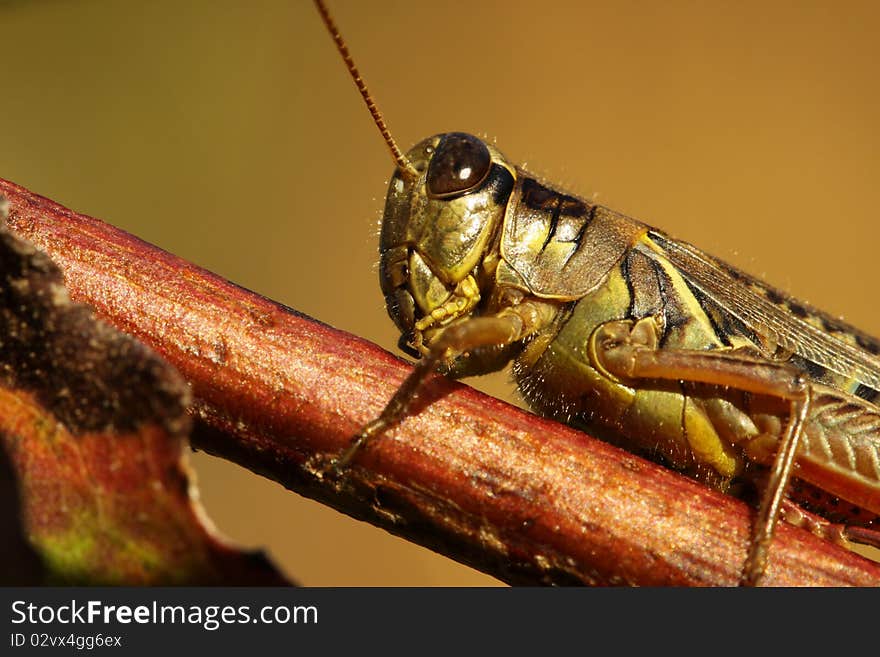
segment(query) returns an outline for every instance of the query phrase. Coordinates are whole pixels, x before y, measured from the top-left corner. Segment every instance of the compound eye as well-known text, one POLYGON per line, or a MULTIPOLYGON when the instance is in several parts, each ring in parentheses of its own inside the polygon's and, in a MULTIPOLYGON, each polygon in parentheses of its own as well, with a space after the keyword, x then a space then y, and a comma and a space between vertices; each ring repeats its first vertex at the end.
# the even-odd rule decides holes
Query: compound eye
POLYGON ((435 198, 443 198, 464 194, 480 186, 487 176, 491 167, 491 156, 487 147, 480 139, 464 133, 450 133, 443 136, 437 147, 429 165, 426 178, 429 195, 435 198))

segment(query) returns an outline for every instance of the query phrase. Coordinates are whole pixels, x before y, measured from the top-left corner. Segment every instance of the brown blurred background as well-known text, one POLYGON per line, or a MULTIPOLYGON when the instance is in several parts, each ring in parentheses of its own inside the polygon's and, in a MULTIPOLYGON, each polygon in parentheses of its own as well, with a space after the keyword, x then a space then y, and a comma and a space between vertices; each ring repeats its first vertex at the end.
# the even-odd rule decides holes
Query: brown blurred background
MULTIPOLYGON (((546 2, 542 3, 330 0, 331 8, 394 133, 404 147, 436 131, 463 130, 496 140, 503 153, 552 180, 669 231, 869 331, 880 335, 876 290, 875 196, 880 178, 879 8, 875 3, 546 2)), ((396 334, 384 311, 376 277, 376 229, 392 164, 309 1, 0 1, 0 175, 86 214, 97 216, 264 295, 393 350, 396 334)), ((231 464, 195 454, 203 501, 219 528, 245 545, 264 546, 289 573, 308 585, 488 585, 495 580, 304 499, 231 464)), ((474 383, 513 400, 504 374, 474 383)))

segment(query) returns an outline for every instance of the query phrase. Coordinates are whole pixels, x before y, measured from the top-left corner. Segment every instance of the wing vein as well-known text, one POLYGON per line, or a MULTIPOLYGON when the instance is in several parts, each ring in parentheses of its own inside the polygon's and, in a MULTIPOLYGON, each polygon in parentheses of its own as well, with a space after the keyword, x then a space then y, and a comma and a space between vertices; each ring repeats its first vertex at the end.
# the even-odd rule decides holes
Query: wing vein
MULTIPOLYGON (((660 246, 664 254, 686 279, 749 327, 787 349, 840 375, 850 377, 872 389, 880 391, 880 360, 876 356, 845 342, 797 317, 749 288, 729 274, 708 256, 689 244, 664 237, 660 246)), ((642 245, 641 251, 656 259, 657 253, 642 245)))

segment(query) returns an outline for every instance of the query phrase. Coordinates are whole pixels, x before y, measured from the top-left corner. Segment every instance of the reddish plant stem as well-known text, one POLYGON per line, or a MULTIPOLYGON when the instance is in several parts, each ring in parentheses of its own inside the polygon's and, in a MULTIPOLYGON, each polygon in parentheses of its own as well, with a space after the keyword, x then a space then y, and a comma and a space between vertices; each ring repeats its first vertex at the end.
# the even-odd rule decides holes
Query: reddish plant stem
MULTIPOLYGON (((197 400, 193 412, 202 421, 193 438, 196 447, 230 459, 302 493, 514 584, 734 585, 746 555, 752 510, 738 501, 562 425, 541 419, 438 376, 419 410, 359 456, 349 473, 339 481, 320 476, 322 464, 342 450, 360 427, 378 414, 411 367, 374 345, 320 323, 244 289, 100 221, 76 213, 1 179, 0 190, 10 200, 10 227, 46 251, 62 268, 72 297, 95 307, 100 316, 156 349, 190 381, 197 400)), ((768 585, 879 585, 880 565, 781 522, 764 582, 768 585)))

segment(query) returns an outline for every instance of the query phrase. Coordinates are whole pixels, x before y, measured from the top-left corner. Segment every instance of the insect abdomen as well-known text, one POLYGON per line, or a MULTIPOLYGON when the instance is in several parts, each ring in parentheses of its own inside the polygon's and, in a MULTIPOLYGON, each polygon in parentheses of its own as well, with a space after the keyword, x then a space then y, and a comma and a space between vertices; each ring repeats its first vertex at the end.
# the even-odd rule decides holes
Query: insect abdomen
MULTIPOLYGON (((588 351, 589 336, 600 326, 609 321, 631 318, 634 308, 651 314, 668 310, 677 317, 683 313, 673 313, 674 303, 668 298, 671 293, 662 290, 658 275, 653 273, 653 286, 633 286, 627 275, 646 264, 640 254, 630 250, 593 293, 570 305, 556 334, 540 355, 527 349, 514 366, 514 374, 525 398, 536 410, 640 453, 660 458, 673 467, 704 479, 721 488, 740 471, 743 462, 735 450, 718 433, 700 403, 685 394, 677 382, 633 388, 610 379, 593 368, 588 351)), ((709 332, 691 326, 690 333, 700 346, 717 345, 709 332)), ((679 323, 672 330, 681 329, 687 334, 686 325, 679 323)), ((683 340, 681 334, 673 340, 683 340)))

